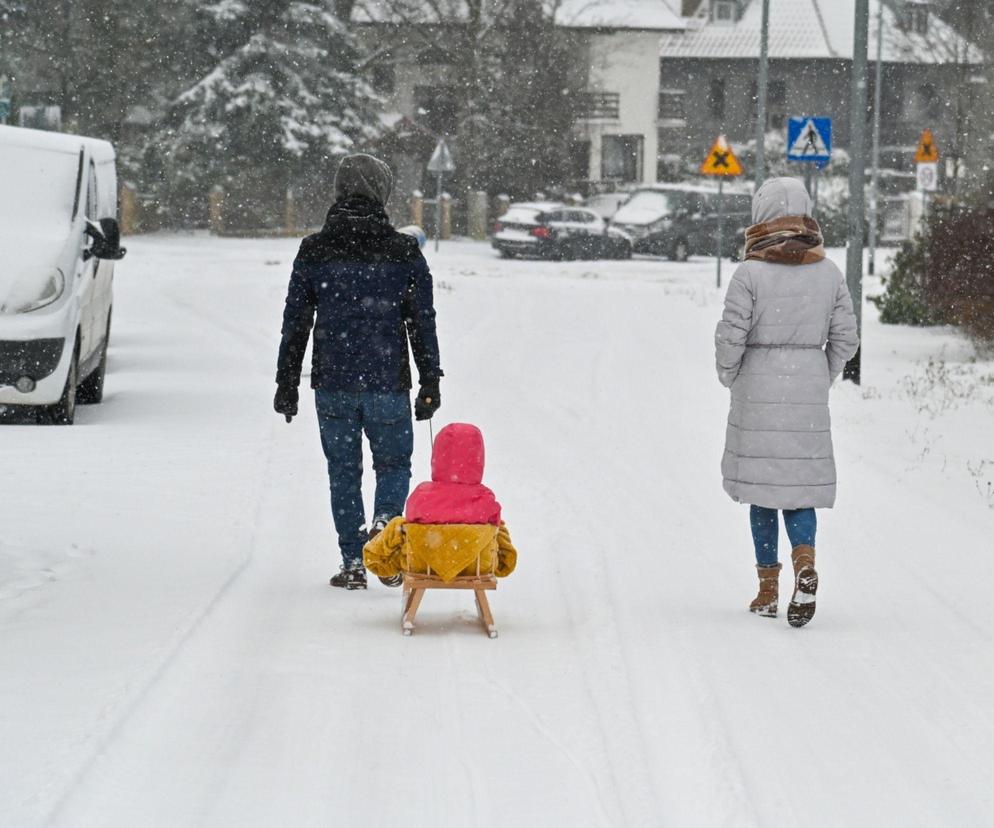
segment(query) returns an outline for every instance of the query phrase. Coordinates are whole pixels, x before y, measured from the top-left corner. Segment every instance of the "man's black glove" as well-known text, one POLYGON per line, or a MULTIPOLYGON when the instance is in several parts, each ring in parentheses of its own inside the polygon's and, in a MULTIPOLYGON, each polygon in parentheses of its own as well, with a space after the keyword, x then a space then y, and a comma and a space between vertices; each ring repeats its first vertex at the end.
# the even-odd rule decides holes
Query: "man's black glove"
POLYGON ((299 396, 297 387, 291 386, 279 385, 277 389, 274 400, 274 408, 276 412, 285 415, 287 423, 290 423, 292 419, 298 413, 298 404, 299 396))
POLYGON ((414 408, 416 420, 421 421, 431 419, 433 415, 440 407, 440 397, 439 384, 438 380, 422 383, 418 392, 414 408))

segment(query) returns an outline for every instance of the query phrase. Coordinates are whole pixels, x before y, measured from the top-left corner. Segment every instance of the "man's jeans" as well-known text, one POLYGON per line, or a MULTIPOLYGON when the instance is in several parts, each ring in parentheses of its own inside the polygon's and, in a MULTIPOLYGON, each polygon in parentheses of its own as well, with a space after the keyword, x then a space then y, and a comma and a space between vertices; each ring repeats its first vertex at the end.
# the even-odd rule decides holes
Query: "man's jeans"
POLYGON ((367 540, 361 485, 363 472, 362 433, 366 434, 370 444, 376 480, 374 517, 386 516, 391 518, 402 514, 409 491, 413 442, 410 398, 408 393, 348 392, 317 390, 315 396, 322 443, 328 464, 332 512, 344 565, 355 565, 362 560, 362 550, 367 540))
MULTIPOLYGON (((757 564, 764 567, 775 566, 778 562, 778 548, 779 526, 777 510, 753 505, 750 512, 750 519, 755 548, 757 564)), ((784 510, 783 515, 788 537, 792 547, 803 545, 815 546, 817 523, 815 510, 810 508, 795 510, 784 510)))

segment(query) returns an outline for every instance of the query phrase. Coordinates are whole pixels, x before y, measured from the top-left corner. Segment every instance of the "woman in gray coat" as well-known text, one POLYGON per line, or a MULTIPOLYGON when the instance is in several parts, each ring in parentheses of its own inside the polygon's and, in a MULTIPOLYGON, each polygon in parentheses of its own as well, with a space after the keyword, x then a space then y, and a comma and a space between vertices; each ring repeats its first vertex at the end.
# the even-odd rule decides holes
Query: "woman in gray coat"
POLYGON ((814 616, 817 575, 815 568, 816 508, 832 508, 836 497, 836 474, 830 427, 829 388, 858 348, 857 328, 851 299, 843 274, 825 255, 821 230, 811 214, 810 198, 800 181, 786 177, 768 180, 753 197, 753 226, 746 231, 746 255, 728 287, 723 316, 715 335, 717 368, 720 381, 732 391, 722 468, 725 489, 735 501, 751 504, 751 520, 760 590, 749 610, 764 616, 776 616, 778 601, 778 510, 782 510, 792 549, 795 583, 787 618, 792 626, 801 627, 814 616))

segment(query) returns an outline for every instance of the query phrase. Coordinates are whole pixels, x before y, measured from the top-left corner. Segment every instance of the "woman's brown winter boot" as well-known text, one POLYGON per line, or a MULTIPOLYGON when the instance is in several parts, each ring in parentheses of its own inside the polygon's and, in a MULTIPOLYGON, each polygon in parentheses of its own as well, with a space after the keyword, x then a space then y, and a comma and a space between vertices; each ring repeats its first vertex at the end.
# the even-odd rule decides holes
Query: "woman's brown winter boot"
POLYGON ((818 585, 818 577, 815 567, 815 549, 807 545, 799 545, 792 550, 792 558, 795 576, 795 585, 793 595, 788 608, 788 623, 794 627, 801 627, 808 623, 814 616, 816 607, 816 593, 818 585))
POLYGON ((778 609, 778 580, 782 565, 778 564, 766 567, 762 566, 756 566, 759 579, 759 593, 749 606, 750 611, 764 617, 776 617, 778 609))

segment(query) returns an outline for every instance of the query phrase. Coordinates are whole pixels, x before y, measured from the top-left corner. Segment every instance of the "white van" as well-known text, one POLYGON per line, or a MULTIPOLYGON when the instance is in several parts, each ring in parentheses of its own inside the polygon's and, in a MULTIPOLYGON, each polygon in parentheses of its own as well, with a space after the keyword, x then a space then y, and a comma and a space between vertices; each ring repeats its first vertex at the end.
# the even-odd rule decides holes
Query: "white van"
POLYGON ((107 141, 0 125, 0 247, 4 252, 0 272, 0 414, 33 413, 41 421, 70 425, 74 420, 76 403, 99 403, 102 399, 111 316, 114 261, 124 256, 117 219, 117 187, 114 149, 107 141))

